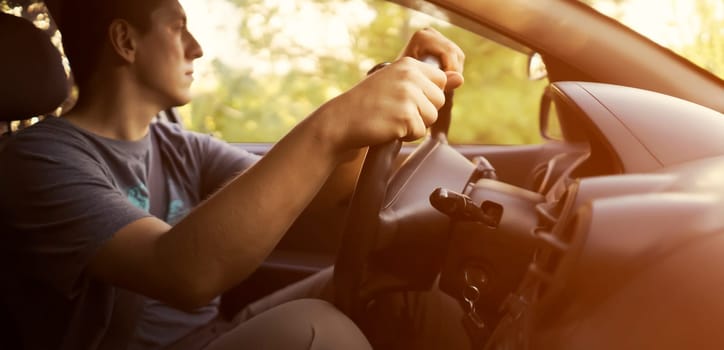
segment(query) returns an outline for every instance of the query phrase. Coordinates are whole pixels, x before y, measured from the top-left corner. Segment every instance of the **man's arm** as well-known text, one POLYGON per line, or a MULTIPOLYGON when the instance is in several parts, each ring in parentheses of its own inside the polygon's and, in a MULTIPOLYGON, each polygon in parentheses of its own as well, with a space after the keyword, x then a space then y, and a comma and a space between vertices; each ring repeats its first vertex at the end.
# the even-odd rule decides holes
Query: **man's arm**
POLYGON ((273 248, 294 220, 312 199, 337 165, 361 147, 399 139, 412 140, 424 135, 426 127, 436 119, 438 108, 445 102, 442 90, 449 79, 439 70, 411 58, 402 58, 321 107, 303 121, 271 149, 266 156, 199 206, 177 225, 172 227, 155 218, 143 218, 124 227, 100 247, 89 266, 90 275, 112 284, 137 292, 182 308, 193 308, 203 305, 253 272, 273 248))

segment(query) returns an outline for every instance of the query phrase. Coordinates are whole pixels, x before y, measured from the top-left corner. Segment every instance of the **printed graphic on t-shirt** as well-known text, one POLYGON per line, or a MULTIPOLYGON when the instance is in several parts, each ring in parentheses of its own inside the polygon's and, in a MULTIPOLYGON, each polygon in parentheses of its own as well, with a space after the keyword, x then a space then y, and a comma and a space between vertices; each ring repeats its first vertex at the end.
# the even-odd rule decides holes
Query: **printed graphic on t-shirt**
MULTIPOLYGON (((127 197, 130 203, 136 207, 147 212, 150 212, 150 198, 149 191, 145 184, 142 183, 127 190, 127 197)), ((164 220, 168 224, 173 226, 189 213, 190 209, 182 199, 170 199, 166 216, 164 220)), ((169 186, 169 191, 175 194, 178 192, 172 182, 169 186)))
POLYGON ((128 199, 134 206, 147 212, 150 210, 150 203, 149 199, 148 190, 145 185, 141 183, 137 186, 128 189, 127 194, 128 199))
POLYGON ((168 211, 166 222, 171 225, 175 225, 179 221, 188 214, 189 210, 185 205, 184 201, 177 199, 173 199, 175 200, 170 201, 168 211))

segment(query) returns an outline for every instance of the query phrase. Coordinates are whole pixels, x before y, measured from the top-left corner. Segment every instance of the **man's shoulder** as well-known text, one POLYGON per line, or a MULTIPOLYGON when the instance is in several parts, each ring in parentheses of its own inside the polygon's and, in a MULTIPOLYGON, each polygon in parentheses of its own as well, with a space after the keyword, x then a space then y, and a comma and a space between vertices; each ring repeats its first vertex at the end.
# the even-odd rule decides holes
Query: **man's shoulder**
POLYGON ((60 159, 77 158, 82 154, 95 159, 92 143, 66 121, 53 117, 37 123, 10 136, 0 152, 0 161, 7 165, 7 162, 16 163, 22 161, 45 160, 59 161, 60 159))
POLYGON ((25 147, 32 147, 57 146, 66 143, 73 143, 82 142, 82 134, 68 123, 60 118, 50 117, 41 121, 10 136, 7 145, 9 149, 20 146, 25 147))

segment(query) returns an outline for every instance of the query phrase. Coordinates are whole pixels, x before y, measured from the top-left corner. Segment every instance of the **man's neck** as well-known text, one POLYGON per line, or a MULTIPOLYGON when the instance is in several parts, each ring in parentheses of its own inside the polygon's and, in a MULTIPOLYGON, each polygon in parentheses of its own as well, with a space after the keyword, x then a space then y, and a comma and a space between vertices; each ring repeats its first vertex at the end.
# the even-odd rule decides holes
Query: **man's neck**
POLYGON ((153 117, 162 109, 158 105, 150 102, 139 91, 128 88, 127 84, 119 83, 117 84, 107 84, 100 88, 89 87, 86 94, 82 91, 77 105, 70 112, 63 116, 73 124, 95 134, 112 139, 134 141, 142 138, 148 133, 148 129, 153 117))

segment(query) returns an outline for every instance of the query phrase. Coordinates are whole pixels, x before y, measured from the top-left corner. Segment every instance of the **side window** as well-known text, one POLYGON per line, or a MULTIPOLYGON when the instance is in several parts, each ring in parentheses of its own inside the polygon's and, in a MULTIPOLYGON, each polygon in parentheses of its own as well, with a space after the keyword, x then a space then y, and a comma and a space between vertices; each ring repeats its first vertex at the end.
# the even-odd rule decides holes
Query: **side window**
POLYGON ((541 142, 538 125, 538 112, 540 97, 547 82, 527 80, 527 55, 465 30, 387 1, 369 0, 352 2, 341 0, 313 0, 274 2, 259 0, 181 0, 189 17, 189 27, 204 48, 205 56, 197 61, 193 102, 179 109, 186 128, 216 135, 230 142, 274 142, 321 104, 348 89, 365 76, 366 71, 378 62, 394 59, 415 29, 432 26, 459 44, 466 53, 465 85, 455 92, 450 142, 460 144, 524 144, 541 142))
MULTIPOLYGON (((205 57, 197 61, 193 101, 179 110, 186 128, 212 134, 231 142, 274 142, 321 104, 348 89, 364 77, 365 72, 376 63, 394 59, 415 29, 433 26, 460 45, 466 53, 465 85, 455 92, 450 141, 457 144, 524 144, 541 142, 538 127, 538 108, 545 81, 529 81, 526 74, 527 56, 476 34, 390 2, 378 0, 367 0, 352 2, 341 0, 309 0, 277 2, 272 3, 262 0, 181 0, 188 14, 191 30, 204 47, 205 57)), ((24 7, 14 0, 0 0, 0 11, 27 18, 47 32, 62 53, 61 37, 41 1, 24 7)), ((72 107, 76 91, 57 113, 72 107)), ((23 127, 16 123, 12 129, 23 127)))

